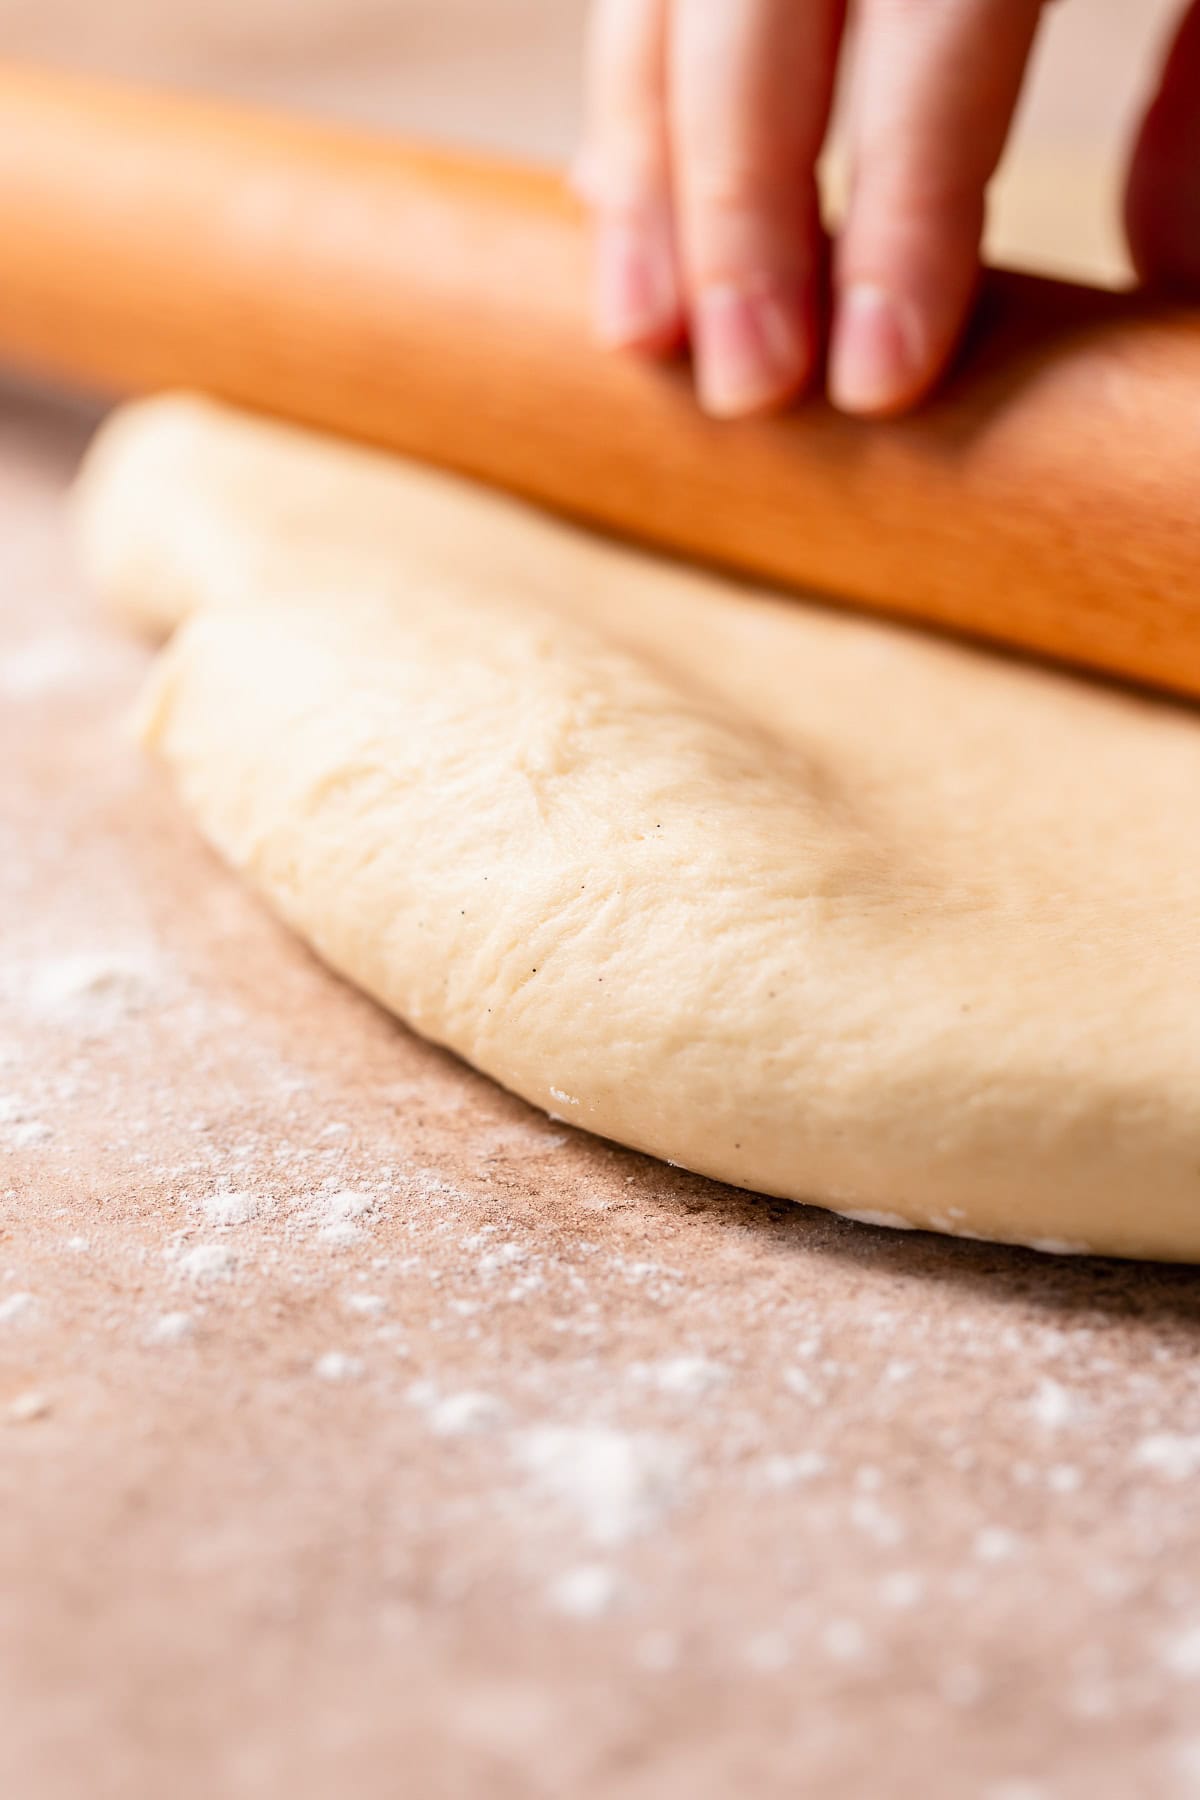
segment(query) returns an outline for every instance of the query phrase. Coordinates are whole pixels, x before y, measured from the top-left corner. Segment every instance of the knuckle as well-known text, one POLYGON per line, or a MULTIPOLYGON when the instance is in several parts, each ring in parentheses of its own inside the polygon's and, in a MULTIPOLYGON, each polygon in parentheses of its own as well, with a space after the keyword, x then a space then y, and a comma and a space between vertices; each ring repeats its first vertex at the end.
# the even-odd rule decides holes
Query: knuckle
POLYGON ((695 165, 689 177, 692 207, 699 212, 715 217, 770 213, 790 207, 797 185, 794 169, 773 168, 767 159, 748 154, 703 160, 695 165))
POLYGON ((603 210, 615 213, 637 213, 651 203, 661 200, 665 192, 665 183, 657 160, 647 156, 623 155, 597 157, 588 162, 588 194, 592 204, 603 210))
POLYGON ((854 185, 856 202, 873 213, 908 221, 966 221, 983 210, 987 173, 975 167, 973 158, 947 158, 932 153, 920 154, 890 139, 863 146, 857 161, 854 185))
POLYGON ((978 180, 957 180, 946 173, 925 173, 917 171, 902 181, 895 193, 892 205, 897 216, 919 230, 943 232, 965 228, 982 222, 985 203, 983 186, 978 180))
POLYGON ((655 120, 632 112, 593 120, 586 144, 585 158, 589 172, 589 187, 598 204, 617 209, 633 207, 648 199, 661 197, 667 185, 664 137, 655 120))

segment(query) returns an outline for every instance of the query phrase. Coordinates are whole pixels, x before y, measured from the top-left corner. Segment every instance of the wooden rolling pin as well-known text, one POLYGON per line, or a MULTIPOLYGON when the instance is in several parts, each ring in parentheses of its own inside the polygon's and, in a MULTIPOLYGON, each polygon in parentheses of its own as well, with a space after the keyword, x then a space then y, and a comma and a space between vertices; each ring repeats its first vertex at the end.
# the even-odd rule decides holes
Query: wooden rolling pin
POLYGON ((813 400, 786 419, 731 425, 705 420, 692 401, 687 371, 596 351, 586 327, 586 235, 576 209, 552 175, 427 151, 305 122, 0 67, 0 359, 107 394, 185 385, 451 467, 615 531, 694 558, 1200 697, 1200 312, 1013 274, 989 276, 973 338, 945 392, 912 420, 853 423, 813 400))

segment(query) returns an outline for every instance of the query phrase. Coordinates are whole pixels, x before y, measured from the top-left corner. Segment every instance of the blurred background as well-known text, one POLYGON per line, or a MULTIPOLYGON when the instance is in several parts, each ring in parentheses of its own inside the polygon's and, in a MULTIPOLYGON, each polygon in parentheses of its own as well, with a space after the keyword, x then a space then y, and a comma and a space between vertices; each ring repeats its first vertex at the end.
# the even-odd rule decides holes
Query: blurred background
MULTIPOLYGON (((0 0, 0 43, 3 53, 234 94, 553 160, 565 159, 573 142, 578 112, 580 44, 588 0, 0 0)), ((1047 7, 1040 50, 1009 157, 995 190, 989 246, 992 256, 1054 272, 1119 282, 1128 274, 1119 225, 1120 167, 1132 124, 1180 0, 1059 0, 1047 7)))

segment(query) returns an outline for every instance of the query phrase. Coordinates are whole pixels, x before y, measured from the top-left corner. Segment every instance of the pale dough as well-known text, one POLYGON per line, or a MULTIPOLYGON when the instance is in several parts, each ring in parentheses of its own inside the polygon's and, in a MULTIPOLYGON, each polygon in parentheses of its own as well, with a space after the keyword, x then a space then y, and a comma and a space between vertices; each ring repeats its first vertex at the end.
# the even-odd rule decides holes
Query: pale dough
POLYGON ((132 619, 161 630, 190 615, 159 662, 144 708, 144 730, 211 843, 327 961, 420 1031, 552 1114, 690 1169, 746 1187, 857 1214, 1038 1246, 1191 1259, 1200 1247, 1200 716, 891 627, 748 590, 606 543, 442 476, 182 398, 127 409, 100 436, 80 489, 86 562, 101 590, 132 619))

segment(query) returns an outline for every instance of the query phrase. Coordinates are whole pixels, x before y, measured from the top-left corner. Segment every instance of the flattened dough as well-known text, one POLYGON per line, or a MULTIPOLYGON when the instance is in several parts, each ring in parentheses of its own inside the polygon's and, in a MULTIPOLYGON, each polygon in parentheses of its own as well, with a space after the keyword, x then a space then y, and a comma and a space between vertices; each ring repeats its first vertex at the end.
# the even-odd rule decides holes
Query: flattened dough
POLYGON ((450 479, 183 398, 140 404, 109 423, 92 455, 80 489, 86 565, 124 614, 158 631, 184 621, 159 663, 144 706, 144 731, 210 842, 327 961, 414 1027, 537 1105, 578 1125, 720 1180, 850 1213, 1042 1247, 1193 1259, 1200 1249, 1200 716, 889 627, 747 590, 600 541, 450 479))

